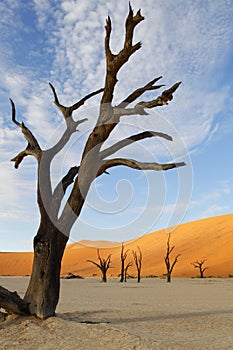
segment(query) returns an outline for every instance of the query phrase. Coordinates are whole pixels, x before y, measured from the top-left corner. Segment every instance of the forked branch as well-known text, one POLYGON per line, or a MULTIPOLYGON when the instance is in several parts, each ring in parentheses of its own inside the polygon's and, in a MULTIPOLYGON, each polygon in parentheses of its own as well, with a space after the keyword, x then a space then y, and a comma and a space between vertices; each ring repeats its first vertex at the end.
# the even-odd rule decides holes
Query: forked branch
POLYGON ((126 49, 129 45, 131 47, 132 45, 134 30, 137 24, 139 24, 144 18, 141 14, 141 10, 139 9, 136 14, 137 15, 134 15, 133 10, 129 1, 129 11, 128 15, 126 19, 125 26, 126 27, 125 40, 124 46, 126 49))
POLYGON ((87 260, 87 262, 89 262, 93 264, 101 270, 102 274, 102 280, 103 282, 107 282, 107 272, 110 267, 111 261, 111 254, 105 259, 106 258, 101 258, 99 251, 99 249, 97 249, 97 258, 98 256, 99 263, 96 262, 91 260, 87 260))
MULTIPOLYGON (((104 92, 101 102, 101 104, 110 103, 112 102, 114 88, 117 82, 117 74, 120 69, 128 60, 132 54, 141 48, 141 41, 133 45, 133 35, 135 27, 145 18, 140 14, 140 10, 134 15, 131 5, 129 3, 129 12, 125 24, 125 37, 124 46, 121 51, 118 52, 118 54, 112 54, 110 47, 110 36, 112 28, 111 23, 110 17, 107 18, 106 22, 105 31, 106 29, 105 42, 106 68, 106 78, 104 92)), ((100 121, 106 116, 100 116, 100 121)))
POLYGON ((72 117, 72 113, 83 105, 87 100, 96 95, 104 91, 104 89, 102 88, 95 91, 87 95, 76 103, 70 106, 65 106, 61 104, 60 104, 56 91, 54 87, 50 82, 49 84, 54 96, 54 104, 59 108, 63 115, 65 119, 67 124, 69 125, 70 119, 71 118, 73 122, 74 123, 76 124, 76 128, 81 123, 87 120, 88 119, 84 119, 79 121, 74 122, 74 120, 70 117, 72 117))
POLYGON ((139 105, 145 108, 153 108, 157 106, 167 105, 169 101, 171 101, 173 98, 173 93, 177 90, 181 83, 182 82, 177 82, 170 88, 164 91, 163 92, 159 97, 154 100, 153 100, 146 102, 139 102, 139 105))
POLYGON ((154 85, 156 82, 162 78, 162 76, 159 77, 154 79, 142 87, 137 89, 124 99, 117 107, 118 108, 123 108, 127 107, 127 105, 133 102, 145 92, 147 91, 156 90, 160 88, 165 85, 154 85))
POLYGON ((87 95, 79 101, 76 103, 68 107, 61 104, 60 104, 56 91, 54 87, 50 82, 49 84, 54 96, 54 101, 55 105, 59 108, 63 115, 66 123, 67 128, 59 140, 51 149, 47 150, 47 153, 50 158, 51 159, 62 150, 69 140, 72 134, 76 132, 79 125, 84 122, 87 121, 87 117, 80 120, 75 121, 72 116, 73 111, 74 111, 80 107, 85 103, 85 101, 94 96, 102 92, 103 92, 104 89, 102 88, 87 95))
MULTIPOLYGON (((177 82, 179 83, 176 83, 170 88, 162 92, 162 94, 158 97, 156 99, 145 102, 145 101, 138 102, 133 108, 125 108, 123 102, 126 101, 126 105, 128 105, 127 99, 131 102, 132 98, 126 98, 119 106, 114 107, 114 115, 119 117, 128 115, 148 115, 148 114, 145 110, 145 108, 151 109, 160 106, 167 105, 169 101, 173 100, 173 93, 177 90, 181 83, 182 82, 177 82)), ((142 93, 144 92, 143 90, 142 93)))

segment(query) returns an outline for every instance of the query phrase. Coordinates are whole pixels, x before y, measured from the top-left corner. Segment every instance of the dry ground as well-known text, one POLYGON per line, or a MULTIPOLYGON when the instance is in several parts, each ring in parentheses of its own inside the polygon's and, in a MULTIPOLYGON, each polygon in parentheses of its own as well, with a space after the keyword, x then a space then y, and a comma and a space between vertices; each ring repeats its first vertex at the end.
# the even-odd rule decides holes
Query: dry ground
MULTIPOLYGON (((136 280, 129 280, 126 284, 121 284, 115 279, 109 280, 107 284, 101 283, 99 279, 71 280, 61 280, 61 296, 57 311, 57 317, 41 321, 32 317, 12 319, 0 324, 0 350, 18 349, 27 350, 34 348, 41 350, 66 349, 70 350, 135 349, 139 350, 168 349, 182 349, 193 350, 208 349, 215 350, 233 349, 233 278, 205 279, 175 279, 169 284, 163 279, 143 279, 141 283, 137 285, 136 280)), ((23 295, 28 282, 28 277, 0 277, 0 284, 23 295)))

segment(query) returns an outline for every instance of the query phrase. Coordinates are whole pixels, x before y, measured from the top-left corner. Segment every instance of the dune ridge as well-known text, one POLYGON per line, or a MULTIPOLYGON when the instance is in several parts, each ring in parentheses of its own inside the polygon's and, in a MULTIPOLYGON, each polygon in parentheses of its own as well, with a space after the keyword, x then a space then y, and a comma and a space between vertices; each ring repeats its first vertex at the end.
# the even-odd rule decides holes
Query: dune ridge
MULTIPOLYGON (((226 277, 233 275, 233 214, 229 214, 187 223, 179 225, 171 234, 171 244, 175 246, 171 259, 178 254, 182 254, 174 269, 173 277, 192 277, 198 275, 198 270, 193 268, 190 262, 203 257, 207 259, 205 266, 208 266, 205 276, 226 277)), ((117 242, 93 241, 81 241, 67 246, 63 259, 61 272, 62 276, 72 273, 86 277, 100 276, 99 270, 92 264, 87 262, 88 259, 97 261, 97 256, 96 251, 99 246, 101 256, 105 257, 112 254, 112 264, 108 274, 109 278, 118 276, 120 269, 120 257, 121 243, 117 242)), ((137 249, 138 245, 143 252, 143 259, 142 276, 162 276, 165 272, 164 257, 166 249, 166 243, 169 231, 164 229, 147 234, 130 241, 124 243, 125 249, 129 249, 127 261, 133 260, 131 251, 137 249)), ((33 257, 33 252, 18 253, 14 252, 0 252, 0 275, 5 276, 21 276, 30 275, 33 257)), ((136 268, 133 265, 129 270, 130 275, 136 275, 136 268)))

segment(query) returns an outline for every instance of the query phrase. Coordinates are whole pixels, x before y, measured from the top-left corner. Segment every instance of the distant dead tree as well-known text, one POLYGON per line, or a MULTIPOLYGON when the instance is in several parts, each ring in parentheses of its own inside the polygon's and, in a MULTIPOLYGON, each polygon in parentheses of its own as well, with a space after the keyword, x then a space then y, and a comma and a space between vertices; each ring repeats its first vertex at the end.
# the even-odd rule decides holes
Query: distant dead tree
POLYGON ((142 253, 138 245, 137 247, 138 251, 136 251, 132 250, 132 252, 134 260, 137 270, 137 282, 140 283, 141 277, 142 260, 142 253))
POLYGON ((107 272, 110 267, 111 261, 111 254, 105 259, 100 257, 99 249, 97 249, 97 258, 98 256, 99 263, 97 263, 91 260, 86 260, 89 262, 93 264, 98 267, 101 271, 102 275, 102 282, 107 282, 107 272))
POLYGON ((167 241, 167 245, 166 256, 164 258, 165 263, 167 271, 167 282, 171 282, 171 275, 174 267, 177 262, 179 257, 181 254, 176 255, 176 256, 173 262, 170 261, 170 256, 172 252, 175 247, 176 246, 170 246, 171 233, 169 232, 167 241))
POLYGON ((124 243, 122 243, 121 252, 121 267, 120 278, 120 282, 124 282, 125 280, 125 261, 127 257, 129 249, 128 249, 125 251, 124 243))
POLYGON ((194 261, 195 262, 190 262, 191 264, 194 268, 198 268, 200 273, 200 278, 204 278, 204 273, 208 268, 209 267, 205 267, 203 268, 204 263, 208 260, 206 258, 202 258, 202 259, 194 261))
POLYGON ((129 266, 130 268, 133 264, 131 260, 130 262, 128 262, 124 269, 124 282, 127 282, 127 277, 129 276, 128 273, 129 266))

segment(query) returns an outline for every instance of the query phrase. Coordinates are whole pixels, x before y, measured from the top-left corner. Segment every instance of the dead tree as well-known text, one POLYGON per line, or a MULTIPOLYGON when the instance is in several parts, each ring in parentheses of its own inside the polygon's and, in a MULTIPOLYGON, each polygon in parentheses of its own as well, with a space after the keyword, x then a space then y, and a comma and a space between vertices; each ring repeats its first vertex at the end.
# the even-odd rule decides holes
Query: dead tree
POLYGON ((142 260, 142 253, 138 245, 137 247, 138 251, 139 252, 131 250, 133 251, 132 252, 134 260, 137 270, 137 281, 139 284, 141 280, 141 276, 142 260))
POLYGON ((200 278, 204 278, 204 272, 209 268, 207 267, 203 268, 204 263, 208 260, 206 258, 202 258, 202 259, 194 261, 195 262, 191 262, 191 264, 194 268, 198 268, 200 273, 200 278))
MULTIPOLYGON (((107 173, 109 169, 118 166, 126 166, 138 170, 146 170, 163 171, 183 166, 185 162, 174 162, 162 164, 155 162, 143 162, 135 160, 112 156, 125 147, 141 140, 157 137, 172 141, 172 137, 164 133, 149 130, 138 133, 117 142, 109 147, 105 145, 110 135, 120 122, 122 117, 139 115, 143 118, 149 114, 147 110, 153 108, 166 105, 173 99, 173 95, 182 82, 176 83, 151 100, 134 102, 147 91, 152 92, 164 86, 155 84, 161 77, 155 78, 149 82, 133 91, 119 103, 112 103, 117 80, 117 74, 130 58, 135 53, 141 48, 141 42, 133 43, 134 28, 145 18, 141 15, 140 9, 135 15, 129 3, 129 12, 125 22, 125 36, 121 51, 113 54, 110 47, 110 38, 112 29, 111 18, 107 17, 105 40, 106 74, 104 87, 92 92, 77 102, 68 106, 62 105, 55 88, 50 82, 50 86, 54 98, 54 102, 64 119, 65 129, 58 142, 48 149, 42 149, 36 137, 23 121, 19 122, 16 116, 15 103, 11 99, 12 121, 21 131, 27 142, 27 146, 11 160, 17 169, 26 156, 33 156, 36 160, 38 166, 37 177, 37 198, 40 214, 40 222, 38 230, 33 242, 34 258, 30 281, 23 300, 28 306, 27 312, 42 319, 55 315, 55 310, 59 299, 61 262, 66 245, 69 238, 71 229, 78 218, 82 209, 92 182, 97 178, 107 173), (86 101, 97 94, 101 94, 99 110, 96 123, 83 148, 80 164, 72 166, 61 178, 53 189, 51 178, 51 163, 58 154, 65 146, 80 125, 84 123, 87 119, 75 119, 73 115, 86 101)), ((11 293, 4 305, 4 309, 10 312, 14 312, 11 307, 11 293)), ((19 307, 24 315, 25 309, 19 303, 19 307)))
POLYGON ((175 247, 176 246, 170 246, 171 233, 168 234, 167 245, 166 256, 164 258, 165 263, 167 271, 166 278, 167 276, 167 282, 171 282, 171 275, 175 265, 177 263, 178 259, 181 254, 176 255, 172 263, 170 260, 170 256, 172 252, 175 247))
POLYGON ((111 261, 111 254, 105 259, 100 257, 99 249, 97 249, 97 258, 98 256, 99 263, 97 263, 91 260, 86 260, 89 262, 93 264, 98 267, 101 271, 102 275, 102 282, 107 282, 107 272, 110 267, 111 261))
POLYGON ((131 267, 133 265, 131 261, 129 262, 128 262, 124 269, 124 282, 127 282, 127 278, 129 275, 128 276, 128 271, 129 267, 131 267))
POLYGON ((124 245, 122 242, 121 253, 121 257, 120 255, 121 261, 121 267, 120 278, 120 282, 124 282, 125 280, 125 261, 127 257, 129 249, 128 248, 125 252, 125 249, 124 245))

